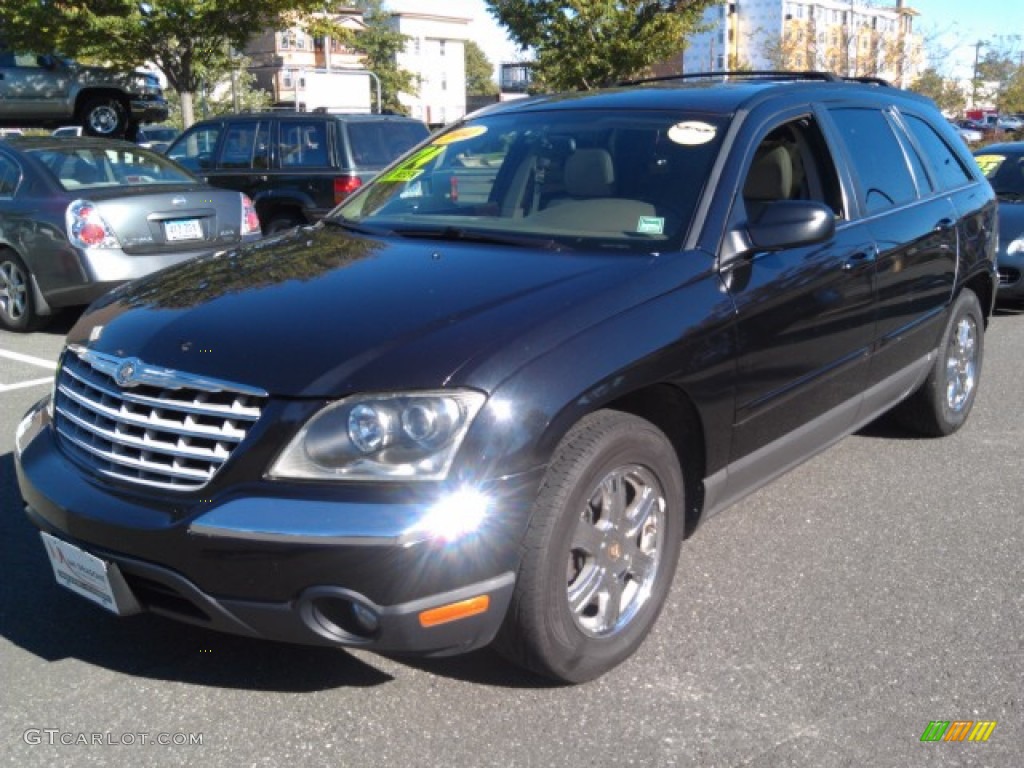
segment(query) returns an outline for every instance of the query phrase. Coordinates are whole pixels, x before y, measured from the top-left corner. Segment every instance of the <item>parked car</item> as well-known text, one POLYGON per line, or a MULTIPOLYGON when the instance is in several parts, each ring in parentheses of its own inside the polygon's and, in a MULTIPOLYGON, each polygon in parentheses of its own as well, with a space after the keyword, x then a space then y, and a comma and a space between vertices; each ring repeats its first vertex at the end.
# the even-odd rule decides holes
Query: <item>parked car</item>
POLYGON ((172 126, 153 125, 139 126, 135 139, 136 143, 146 148, 163 153, 165 153, 175 138, 180 135, 181 131, 172 126))
POLYGON ((83 135, 83 130, 81 126, 62 126, 55 129, 51 132, 51 136, 59 138, 68 137, 79 137, 83 135))
POLYGON ((997 297, 1000 301, 1017 302, 1024 300, 1024 141, 990 145, 975 152, 975 158, 992 185, 998 198, 999 220, 999 246, 997 257, 999 284, 997 297))
POLYGON ((394 115, 361 114, 281 113, 243 114, 216 118, 196 123, 170 146, 166 155, 216 186, 246 192, 254 201, 267 234, 314 222, 398 156, 429 135, 426 126, 418 120, 394 115))
POLYGON ((134 126, 143 121, 159 122, 167 118, 168 108, 158 77, 148 72, 121 72, 105 68, 84 66, 72 60, 55 55, 18 52, 0 49, 0 125, 17 125, 22 127, 53 128, 73 124, 80 126, 87 134, 105 137, 121 137, 134 126))
POLYGON ((23 332, 41 327, 55 309, 86 304, 121 283, 207 252, 228 249, 261 236, 258 218, 250 200, 243 194, 212 188, 157 154, 123 141, 89 138, 24 138, 7 140, 0 148, 0 327, 23 332))
POLYGON ((732 72, 727 82, 683 79, 496 104, 430 137, 355 193, 321 222, 218 257, 201 258, 122 287, 93 306, 69 332, 52 398, 35 405, 18 427, 15 461, 22 494, 61 583, 120 615, 147 610, 214 629, 293 642, 431 655, 460 653, 491 643, 519 664, 562 681, 585 682, 624 661, 639 647, 666 601, 683 539, 698 523, 891 409, 904 424, 925 435, 947 435, 965 424, 981 382, 985 330, 995 296, 996 199, 963 143, 930 100, 895 88, 806 73, 771 77, 732 72))
POLYGON ((985 132, 971 121, 965 120, 959 120, 953 122, 959 135, 969 144, 973 144, 981 142, 985 136, 985 132))

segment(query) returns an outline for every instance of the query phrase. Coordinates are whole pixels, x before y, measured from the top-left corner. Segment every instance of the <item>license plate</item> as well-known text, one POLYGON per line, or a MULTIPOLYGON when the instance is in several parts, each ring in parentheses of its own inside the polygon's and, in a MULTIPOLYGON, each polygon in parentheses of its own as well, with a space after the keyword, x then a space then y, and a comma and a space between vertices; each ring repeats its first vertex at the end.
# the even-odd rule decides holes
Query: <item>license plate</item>
POLYGON ((168 241, 176 241, 202 239, 204 236, 200 220, 196 219, 185 219, 181 220, 164 221, 166 237, 168 241))
POLYGON ((56 579, 59 584, 120 616, 138 612, 139 607, 115 564, 94 556, 71 544, 41 531, 41 537, 56 579))

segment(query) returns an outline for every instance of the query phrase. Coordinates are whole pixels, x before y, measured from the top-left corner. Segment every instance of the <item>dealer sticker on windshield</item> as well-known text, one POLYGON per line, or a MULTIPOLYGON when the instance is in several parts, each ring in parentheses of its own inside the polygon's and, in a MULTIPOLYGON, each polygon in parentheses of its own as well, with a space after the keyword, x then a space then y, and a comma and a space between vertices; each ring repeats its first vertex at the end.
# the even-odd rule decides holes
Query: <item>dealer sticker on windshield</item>
POLYGON ((668 138, 675 143, 686 146, 695 146, 705 144, 713 140, 717 132, 715 126, 699 121, 685 121, 673 125, 668 131, 668 138))

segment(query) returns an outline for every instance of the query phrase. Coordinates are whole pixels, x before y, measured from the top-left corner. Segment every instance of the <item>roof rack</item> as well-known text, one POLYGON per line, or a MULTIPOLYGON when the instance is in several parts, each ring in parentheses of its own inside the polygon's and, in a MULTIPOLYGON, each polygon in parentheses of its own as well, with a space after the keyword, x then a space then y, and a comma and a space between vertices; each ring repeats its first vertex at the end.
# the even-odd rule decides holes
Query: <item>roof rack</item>
POLYGON ((891 85, 888 81, 877 77, 842 77, 830 72, 818 71, 756 70, 697 72, 648 77, 619 82, 620 87, 667 81, 712 79, 733 80, 769 80, 786 81, 803 80, 825 82, 855 82, 885 86, 891 85))

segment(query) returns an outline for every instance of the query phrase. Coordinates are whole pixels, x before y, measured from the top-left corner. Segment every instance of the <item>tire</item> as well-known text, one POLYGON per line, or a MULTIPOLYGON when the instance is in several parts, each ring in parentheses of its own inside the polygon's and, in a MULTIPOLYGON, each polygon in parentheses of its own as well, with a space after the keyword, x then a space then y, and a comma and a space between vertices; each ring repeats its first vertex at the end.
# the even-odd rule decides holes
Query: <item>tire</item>
POLYGON ((510 607, 495 642, 495 648, 507 658, 542 675, 570 683, 581 683, 602 675, 632 655, 652 628, 670 589, 682 542, 685 505, 684 479, 672 444, 653 424, 635 416, 615 411, 600 411, 583 418, 560 443, 540 489, 523 544, 523 555, 510 607))
POLYGON ((944 436, 953 433, 965 423, 972 408, 980 381, 984 348, 984 317, 977 295, 965 288, 954 303, 939 348, 939 353, 927 378, 920 388, 898 407, 895 413, 900 423, 912 430, 926 436, 944 436))
POLYGON ((0 253, 0 326, 14 332, 27 332, 35 330, 42 326, 44 320, 36 312, 30 272, 16 253, 4 248, 0 253))
POLYGON ((128 122, 127 110, 120 100, 112 96, 102 96, 93 98, 86 102, 82 110, 81 121, 84 132, 88 135, 109 138, 123 138, 128 122))
POLYGON ((263 235, 270 235, 300 226, 306 223, 301 218, 293 214, 274 214, 263 228, 263 235))

